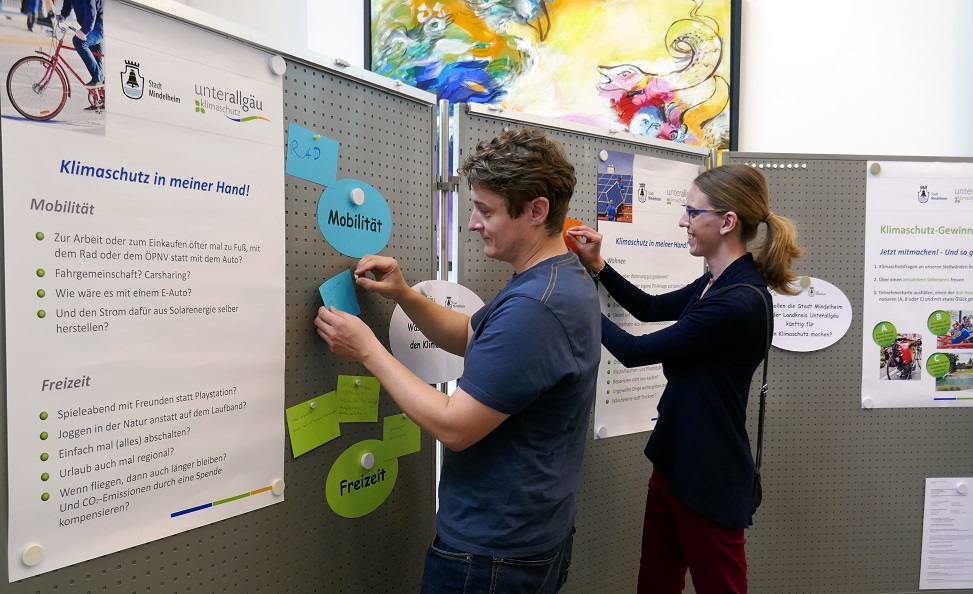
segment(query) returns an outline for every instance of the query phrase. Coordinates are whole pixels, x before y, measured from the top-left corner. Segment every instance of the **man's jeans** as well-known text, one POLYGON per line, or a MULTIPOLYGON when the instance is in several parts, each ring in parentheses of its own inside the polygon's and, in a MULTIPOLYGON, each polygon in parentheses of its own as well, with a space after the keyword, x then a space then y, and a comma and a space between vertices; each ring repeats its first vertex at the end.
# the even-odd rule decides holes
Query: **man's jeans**
POLYGON ((513 594, 555 594, 566 581, 571 559, 574 529, 554 550, 525 558, 507 559, 471 554, 454 549, 446 545, 437 537, 427 552, 423 576, 421 594, 490 594, 494 593, 513 594))
POLYGON ((98 20, 87 36, 85 41, 80 40, 76 35, 73 39, 73 44, 78 53, 92 77, 96 81, 104 81, 104 75, 102 67, 102 57, 94 57, 93 52, 103 53, 101 43, 103 40, 103 26, 102 21, 98 20))

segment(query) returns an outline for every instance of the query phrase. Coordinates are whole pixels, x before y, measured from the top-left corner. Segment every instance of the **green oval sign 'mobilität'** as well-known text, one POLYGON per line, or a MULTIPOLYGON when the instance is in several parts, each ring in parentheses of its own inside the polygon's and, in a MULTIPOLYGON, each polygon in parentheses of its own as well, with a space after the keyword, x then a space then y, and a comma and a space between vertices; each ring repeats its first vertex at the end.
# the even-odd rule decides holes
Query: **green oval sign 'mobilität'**
POLYGON ((351 446, 336 459, 327 477, 326 492, 328 502, 333 511, 340 516, 347 518, 358 518, 374 511, 387 499, 395 485, 398 469, 398 461, 395 457, 385 460, 382 440, 365 440, 351 446), (371 454, 375 463, 369 470, 362 466, 362 460, 367 454, 371 454))

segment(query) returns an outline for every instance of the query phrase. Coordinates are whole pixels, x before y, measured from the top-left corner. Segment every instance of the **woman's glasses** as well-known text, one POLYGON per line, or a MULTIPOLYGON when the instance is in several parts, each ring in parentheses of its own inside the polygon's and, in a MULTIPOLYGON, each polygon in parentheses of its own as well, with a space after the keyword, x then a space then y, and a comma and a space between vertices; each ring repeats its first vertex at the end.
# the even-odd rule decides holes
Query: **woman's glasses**
POLYGON ((724 214, 730 211, 726 210, 704 209, 697 209, 691 208, 687 205, 685 205, 686 214, 690 220, 695 219, 698 215, 706 213, 720 214, 724 214))

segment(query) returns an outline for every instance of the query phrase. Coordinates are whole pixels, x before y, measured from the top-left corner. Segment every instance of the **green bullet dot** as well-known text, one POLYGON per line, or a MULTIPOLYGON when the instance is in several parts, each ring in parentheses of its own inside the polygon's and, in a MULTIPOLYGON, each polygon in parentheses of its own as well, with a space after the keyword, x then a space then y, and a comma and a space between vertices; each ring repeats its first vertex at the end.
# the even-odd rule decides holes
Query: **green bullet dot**
POLYGON ((37 269, 36 273, 38 277, 42 277, 45 275, 45 271, 42 269, 37 269))
POLYGON ((42 411, 39 416, 39 417, 41 420, 45 420, 48 418, 48 414, 46 411, 42 411))
POLYGON ((609 380, 605 382, 607 383, 605 384, 610 384, 610 380, 609 380))
POLYGON ((39 318, 43 318, 46 316, 46 312, 43 310, 38 310, 37 315, 39 318))
POLYGON ((44 481, 50 480, 49 479, 50 477, 48 473, 43 473, 41 476, 41 480, 44 481))
POLYGON ((605 404, 608 404, 609 402, 610 401, 606 399, 605 404))
POLYGON ((36 293, 38 297, 42 298, 45 297, 46 293, 45 290, 41 289, 38 289, 36 293))
POLYGON ((44 492, 41 496, 42 501, 48 501, 50 497, 49 493, 44 492))
POLYGON ((41 454, 40 459, 43 461, 47 461, 49 458, 49 454, 45 452, 41 454))
POLYGON ((35 235, 36 239, 39 240, 43 240, 44 238, 44 234, 41 232, 37 232, 35 235))
POLYGON ((46 432, 41 432, 40 437, 40 439, 45 440, 48 438, 48 433, 46 432))
POLYGON ((606 371, 607 374, 610 374, 611 372, 610 368, 609 370, 606 371))

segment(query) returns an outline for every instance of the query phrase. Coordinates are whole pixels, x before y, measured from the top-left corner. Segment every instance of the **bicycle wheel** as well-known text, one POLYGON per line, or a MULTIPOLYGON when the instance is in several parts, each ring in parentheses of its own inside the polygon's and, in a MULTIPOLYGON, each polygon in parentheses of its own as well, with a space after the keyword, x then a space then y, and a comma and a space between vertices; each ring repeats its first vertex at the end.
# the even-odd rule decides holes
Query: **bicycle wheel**
POLYGON ((23 116, 32 120, 48 120, 54 117, 64 108, 68 95, 68 86, 64 75, 50 60, 37 56, 28 56, 17 61, 8 73, 6 84, 7 94, 14 108, 23 116))

